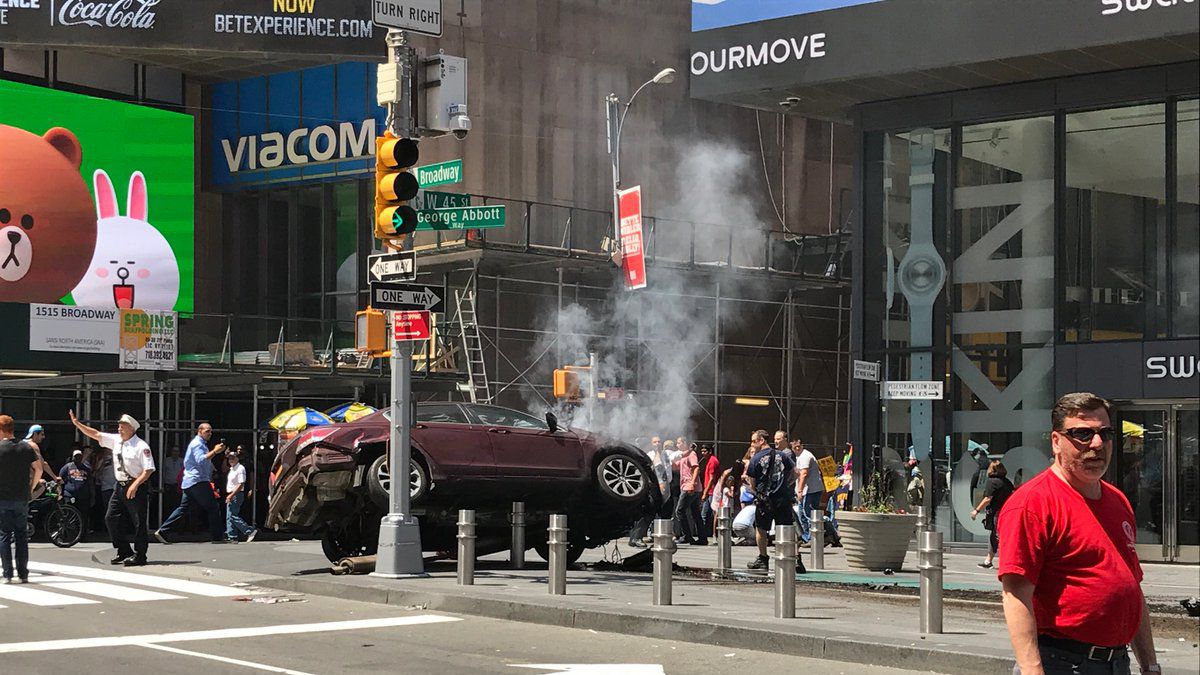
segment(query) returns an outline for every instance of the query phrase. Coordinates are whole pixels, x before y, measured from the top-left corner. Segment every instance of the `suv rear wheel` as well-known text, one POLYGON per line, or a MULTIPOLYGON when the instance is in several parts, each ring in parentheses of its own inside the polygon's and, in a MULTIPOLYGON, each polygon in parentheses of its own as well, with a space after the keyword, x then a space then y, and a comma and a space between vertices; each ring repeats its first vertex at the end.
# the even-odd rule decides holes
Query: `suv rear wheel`
MULTIPOLYGON (((373 502, 382 509, 387 510, 389 506, 389 493, 391 481, 390 471, 387 462, 387 453, 376 458, 368 468, 367 481, 370 496, 373 502)), ((430 488, 429 472, 422 463, 414 454, 410 459, 409 481, 410 485, 410 503, 415 505, 421 502, 428 493, 430 488)))

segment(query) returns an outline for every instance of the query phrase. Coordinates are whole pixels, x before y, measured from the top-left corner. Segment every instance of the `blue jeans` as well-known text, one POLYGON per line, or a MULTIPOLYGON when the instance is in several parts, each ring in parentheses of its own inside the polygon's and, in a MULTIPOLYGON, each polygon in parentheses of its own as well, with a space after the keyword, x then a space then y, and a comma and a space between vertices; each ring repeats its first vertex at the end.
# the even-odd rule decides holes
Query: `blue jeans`
POLYGON ((800 540, 803 542, 809 542, 811 535, 811 520, 812 512, 820 504, 824 491, 814 493, 810 492, 806 494, 798 505, 800 529, 800 540))
POLYGON ((235 493, 227 504, 226 513, 226 536, 230 539, 237 539, 239 535, 247 536, 255 530, 241 518, 240 511, 244 501, 244 494, 241 490, 235 493))
POLYGON ((214 495, 210 483, 202 482, 190 486, 184 489, 180 504, 161 525, 158 531, 165 536, 169 534, 172 527, 184 518, 192 504, 196 504, 204 510, 208 520, 211 541, 221 541, 224 537, 221 526, 219 506, 214 495))
POLYGON ((12 544, 15 540, 16 564, 17 575, 22 579, 28 578, 28 546, 27 531, 28 501, 2 500, 0 504, 0 559, 2 559, 3 577, 10 580, 13 576, 13 557, 12 544))

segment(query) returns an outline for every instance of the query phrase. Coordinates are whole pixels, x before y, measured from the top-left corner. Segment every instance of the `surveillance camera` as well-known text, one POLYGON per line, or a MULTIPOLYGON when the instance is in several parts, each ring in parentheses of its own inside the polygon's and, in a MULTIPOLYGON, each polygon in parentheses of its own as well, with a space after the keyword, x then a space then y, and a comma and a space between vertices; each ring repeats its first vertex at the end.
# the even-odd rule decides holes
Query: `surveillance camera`
POLYGON ((472 127, 471 121, 467 114, 465 105, 460 104, 451 106, 450 113, 449 130, 457 140, 465 140, 472 127))

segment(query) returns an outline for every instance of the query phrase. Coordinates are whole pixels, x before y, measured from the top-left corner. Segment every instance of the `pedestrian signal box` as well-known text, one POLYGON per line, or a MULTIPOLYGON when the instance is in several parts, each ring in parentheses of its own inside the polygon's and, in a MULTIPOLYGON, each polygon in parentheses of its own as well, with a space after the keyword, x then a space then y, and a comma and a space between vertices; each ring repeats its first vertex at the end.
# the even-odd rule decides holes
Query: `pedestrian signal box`
POLYGON ((373 354, 379 354, 387 351, 387 323, 383 312, 368 307, 367 309, 356 313, 355 332, 355 342, 357 351, 373 354))
POLYGON ((564 398, 570 400, 576 400, 580 399, 580 382, 579 373, 572 370, 562 369, 555 369, 553 375, 553 393, 556 398, 564 398))

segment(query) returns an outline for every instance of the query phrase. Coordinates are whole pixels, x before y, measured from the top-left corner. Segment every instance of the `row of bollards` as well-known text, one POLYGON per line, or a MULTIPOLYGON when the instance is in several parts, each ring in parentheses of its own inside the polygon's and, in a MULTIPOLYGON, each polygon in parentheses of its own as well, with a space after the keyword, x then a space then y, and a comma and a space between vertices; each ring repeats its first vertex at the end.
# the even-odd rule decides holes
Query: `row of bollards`
MULTIPOLYGON (((920 629, 922 633, 937 634, 943 632, 943 534, 929 528, 924 509, 918 509, 918 565, 920 576, 920 629)), ((797 529, 793 527, 778 528, 775 546, 775 618, 795 618, 796 602, 797 529)), ((652 575, 653 605, 672 605, 673 556, 677 549, 674 539, 673 522, 669 519, 653 520, 652 541, 653 570, 652 575)), ((549 594, 566 595, 566 572, 569 542, 566 515, 553 514, 548 529, 549 569, 549 594)), ((457 580, 459 585, 474 585, 476 534, 475 510, 459 510, 457 580)), ((717 525, 717 568, 723 572, 732 569, 732 528, 730 507, 726 506, 719 509, 717 525)), ((511 564, 514 569, 524 569, 525 537, 525 511, 523 502, 514 502, 510 519, 512 525, 511 564)), ((824 512, 814 509, 810 530, 811 568, 823 570, 824 512)))

